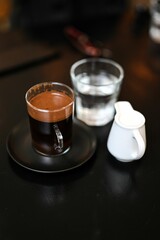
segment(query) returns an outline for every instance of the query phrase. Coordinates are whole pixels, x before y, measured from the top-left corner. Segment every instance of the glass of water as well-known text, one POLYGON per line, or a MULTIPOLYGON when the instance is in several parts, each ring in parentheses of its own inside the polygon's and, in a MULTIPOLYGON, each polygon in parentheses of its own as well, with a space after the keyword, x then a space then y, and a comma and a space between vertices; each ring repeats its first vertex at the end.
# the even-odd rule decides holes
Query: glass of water
POLYGON ((151 22, 149 30, 149 33, 152 40, 159 44, 160 44, 160 0, 150 0, 150 8, 151 18, 151 22))
POLYGON ((76 117, 84 122, 88 125, 93 126, 102 126, 108 123, 113 119, 115 111, 114 107, 114 103, 116 102, 120 92, 121 86, 124 76, 124 72, 122 67, 117 63, 111 60, 106 59, 102 58, 86 58, 88 59, 83 59, 76 62, 71 66, 70 72, 71 78, 75 93, 76 98, 75 101, 75 113, 76 117))

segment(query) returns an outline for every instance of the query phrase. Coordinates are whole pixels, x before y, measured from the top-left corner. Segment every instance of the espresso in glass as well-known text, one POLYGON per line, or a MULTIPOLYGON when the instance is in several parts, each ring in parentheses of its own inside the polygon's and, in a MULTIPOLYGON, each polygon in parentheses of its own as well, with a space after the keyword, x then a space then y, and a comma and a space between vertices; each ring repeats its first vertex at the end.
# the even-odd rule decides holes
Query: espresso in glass
POLYGON ((29 118, 30 128, 32 140, 32 145, 35 150, 39 153, 43 155, 56 155, 64 153, 71 147, 72 141, 72 134, 73 116, 74 94, 72 89, 68 86, 64 84, 53 82, 44 82, 36 85, 30 88, 27 92, 25 97, 26 101, 29 118))

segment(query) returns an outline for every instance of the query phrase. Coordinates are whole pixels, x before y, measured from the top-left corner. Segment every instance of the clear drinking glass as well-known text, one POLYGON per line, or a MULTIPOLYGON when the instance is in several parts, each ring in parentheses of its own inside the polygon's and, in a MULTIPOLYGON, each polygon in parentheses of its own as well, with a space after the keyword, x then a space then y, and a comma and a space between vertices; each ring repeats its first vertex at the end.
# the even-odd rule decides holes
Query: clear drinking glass
POLYGON ((151 19, 149 31, 150 36, 153 41, 160 44, 160 0, 150 0, 150 7, 151 19))
POLYGON ((91 126, 101 126, 106 124, 112 120, 114 116, 115 111, 114 107, 114 103, 116 102, 120 92, 122 81, 124 76, 124 72, 121 66, 117 63, 111 60, 106 59, 102 58, 89 58, 80 60, 72 65, 70 72, 71 77, 75 93, 75 113, 77 118, 83 121, 87 124, 91 126))

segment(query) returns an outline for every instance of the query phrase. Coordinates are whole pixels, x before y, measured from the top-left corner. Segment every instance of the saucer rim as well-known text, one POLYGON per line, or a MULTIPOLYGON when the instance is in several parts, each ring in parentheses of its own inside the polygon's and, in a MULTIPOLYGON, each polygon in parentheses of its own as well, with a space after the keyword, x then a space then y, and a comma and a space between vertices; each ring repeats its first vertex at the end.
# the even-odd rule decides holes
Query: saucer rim
MULTIPOLYGON (((58 170, 54 168, 54 163, 53 166, 52 165, 50 169, 43 169, 42 165, 39 169, 26 164, 24 160, 20 156, 21 162, 16 156, 15 149, 13 149, 12 144, 13 139, 17 140, 16 139, 16 133, 20 134, 23 128, 24 133, 24 137, 28 135, 28 138, 30 138, 30 144, 31 142, 31 138, 29 130, 29 124, 28 119, 23 119, 17 124, 13 127, 9 133, 7 138, 6 145, 7 151, 11 159, 19 165, 24 168, 30 170, 34 172, 45 173, 54 173, 65 172, 79 167, 88 161, 94 155, 96 148, 97 144, 97 140, 95 135, 92 129, 87 125, 81 121, 77 119, 74 119, 73 124, 74 134, 73 132, 74 137, 78 134, 75 128, 79 128, 85 132, 88 139, 83 139, 84 141, 88 141, 91 146, 87 151, 86 155, 83 159, 79 156, 78 155, 79 161, 76 161, 69 157, 74 157, 71 155, 74 155, 73 150, 74 152, 77 144, 73 144, 73 145, 69 151, 59 156, 44 156, 40 154, 39 154, 33 149, 31 144, 27 145, 32 154, 38 159, 42 158, 57 161, 57 159, 68 159, 68 168, 67 166, 58 170)), ((80 133, 82 138, 82 131, 79 131, 79 135, 80 133)), ((33 156, 31 154, 29 157, 29 152, 28 157, 29 158, 33 156)), ((35 161, 35 158, 34 160, 31 161, 35 161)))

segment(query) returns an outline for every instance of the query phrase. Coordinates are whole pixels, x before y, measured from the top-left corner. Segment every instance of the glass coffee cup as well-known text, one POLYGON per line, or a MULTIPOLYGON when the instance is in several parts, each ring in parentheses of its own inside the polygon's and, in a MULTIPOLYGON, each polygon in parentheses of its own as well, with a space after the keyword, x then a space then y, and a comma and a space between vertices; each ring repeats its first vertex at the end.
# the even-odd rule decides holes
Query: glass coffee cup
POLYGON ((70 149, 72 142, 72 127, 73 123, 74 93, 72 89, 68 86, 64 84, 55 82, 43 82, 45 83, 40 83, 33 86, 27 91, 25 97, 29 119, 32 142, 32 145, 36 152, 40 153, 40 154, 49 156, 62 154, 66 152, 70 149))

